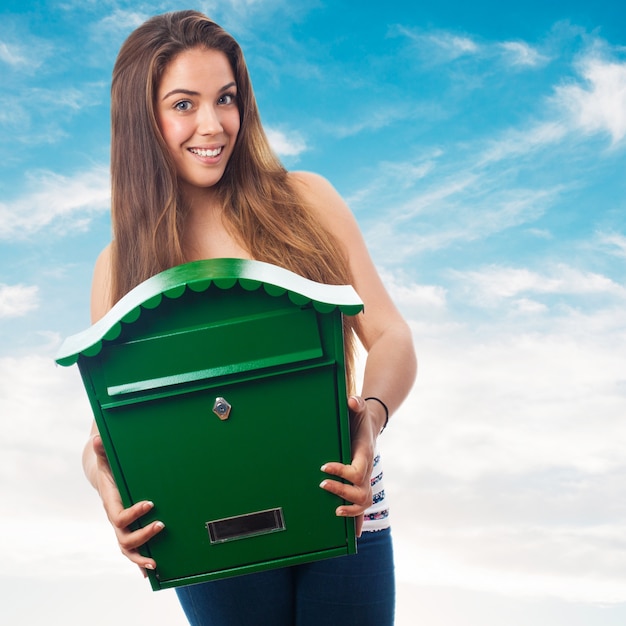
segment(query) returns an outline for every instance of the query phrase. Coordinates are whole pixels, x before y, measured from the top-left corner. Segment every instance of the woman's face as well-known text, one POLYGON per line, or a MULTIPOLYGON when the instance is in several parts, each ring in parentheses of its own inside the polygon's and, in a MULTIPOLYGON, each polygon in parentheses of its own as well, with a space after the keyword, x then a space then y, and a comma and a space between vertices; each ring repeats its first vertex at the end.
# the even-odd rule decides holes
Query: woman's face
POLYGON ((157 93, 156 111, 158 123, 183 185, 183 190, 192 194, 201 189, 208 189, 217 183, 222 177, 235 145, 240 126, 240 120, 237 102, 237 85, 228 59, 221 51, 196 48, 181 53, 170 62, 163 75, 157 93))

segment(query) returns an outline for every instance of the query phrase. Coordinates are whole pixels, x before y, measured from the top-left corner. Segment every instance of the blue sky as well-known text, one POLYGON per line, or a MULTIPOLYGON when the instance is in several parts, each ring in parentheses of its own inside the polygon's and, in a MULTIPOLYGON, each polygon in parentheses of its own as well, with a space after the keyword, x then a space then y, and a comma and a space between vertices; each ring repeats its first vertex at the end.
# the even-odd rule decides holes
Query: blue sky
POLYGON ((41 624, 52 611, 66 625, 149 619, 154 623, 183 624, 171 593, 154 594, 119 555, 97 499, 82 477, 79 454, 91 419, 77 371, 54 367, 53 358, 62 338, 88 326, 88 297, 93 260, 110 238, 108 174, 110 73, 120 44, 132 29, 153 13, 184 8, 202 9, 229 30, 243 46, 269 138, 288 168, 314 170, 328 177, 351 205, 389 289, 411 324, 420 361, 419 383, 381 440, 393 512, 399 586, 398 623, 430 626, 623 624, 626 617, 626 526, 624 445, 626 441, 626 221, 625 217, 626 75, 625 9, 619 2, 527 2, 511 7, 499 2, 377 3, 259 0, 194 3, 45 0, 38 2, 4 2, 0 14, 0 381, 0 579, 7 594, 0 609, 3 624, 41 624))

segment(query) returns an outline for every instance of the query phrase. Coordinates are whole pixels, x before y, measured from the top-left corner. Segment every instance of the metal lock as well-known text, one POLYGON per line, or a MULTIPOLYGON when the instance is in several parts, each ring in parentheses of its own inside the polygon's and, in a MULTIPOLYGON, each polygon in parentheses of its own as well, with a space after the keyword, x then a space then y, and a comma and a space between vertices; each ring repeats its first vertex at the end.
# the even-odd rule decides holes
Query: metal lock
POLYGON ((213 407, 213 411, 217 416, 221 420, 228 420, 232 406, 222 397, 217 397, 213 407))

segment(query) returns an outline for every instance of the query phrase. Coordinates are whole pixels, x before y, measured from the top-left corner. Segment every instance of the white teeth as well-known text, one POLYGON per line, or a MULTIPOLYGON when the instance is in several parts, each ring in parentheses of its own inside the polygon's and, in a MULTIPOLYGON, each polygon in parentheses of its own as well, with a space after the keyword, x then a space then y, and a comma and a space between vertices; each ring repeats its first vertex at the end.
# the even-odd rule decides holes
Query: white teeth
POLYGON ((198 155, 202 157, 213 157, 217 156, 221 153, 222 149, 221 147, 213 150, 191 148, 190 151, 191 152, 198 155))

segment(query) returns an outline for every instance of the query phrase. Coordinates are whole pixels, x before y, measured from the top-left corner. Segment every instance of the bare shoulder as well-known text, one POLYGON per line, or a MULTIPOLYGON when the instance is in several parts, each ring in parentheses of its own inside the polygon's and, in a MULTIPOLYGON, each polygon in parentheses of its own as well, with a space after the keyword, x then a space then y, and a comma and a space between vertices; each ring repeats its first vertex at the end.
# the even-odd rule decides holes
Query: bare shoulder
POLYGON ((91 318, 93 324, 106 314, 112 305, 111 282, 111 259, 112 253, 111 248, 111 244, 108 244, 99 255, 96 261, 93 274, 91 294, 91 318))
POLYGON ((328 180, 322 176, 318 174, 306 171, 297 171, 293 172, 289 172, 288 176, 291 183, 298 193, 308 202, 314 205, 318 204, 321 199, 339 201, 344 204, 339 194, 328 180))
POLYGON ((308 171, 289 171, 288 175, 290 182, 296 186, 298 186, 304 191, 313 190, 319 187, 332 187, 328 180, 316 173, 308 171))
POLYGON ((341 196, 331 183, 324 177, 314 173, 302 171, 289 172, 289 180, 306 205, 310 207, 321 222, 333 232, 340 231, 344 235, 359 228, 351 211, 341 196))

